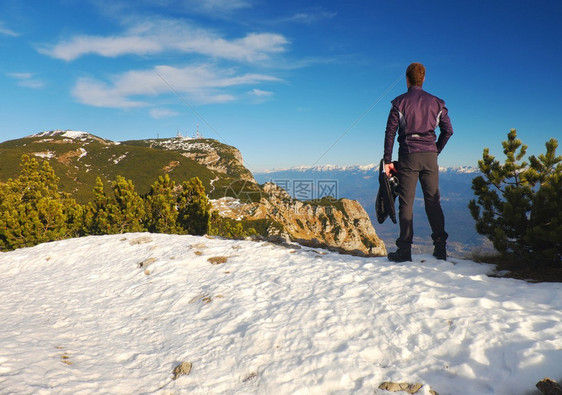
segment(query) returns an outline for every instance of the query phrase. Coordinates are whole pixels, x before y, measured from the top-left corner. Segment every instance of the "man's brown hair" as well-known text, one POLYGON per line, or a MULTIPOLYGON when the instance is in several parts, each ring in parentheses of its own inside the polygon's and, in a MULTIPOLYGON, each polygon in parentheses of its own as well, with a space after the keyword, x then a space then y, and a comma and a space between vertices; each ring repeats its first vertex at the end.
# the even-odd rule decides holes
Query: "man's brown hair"
POLYGON ((425 67, 420 63, 411 63, 408 67, 406 71, 406 75, 409 81, 411 86, 422 86, 424 81, 425 73, 425 67))

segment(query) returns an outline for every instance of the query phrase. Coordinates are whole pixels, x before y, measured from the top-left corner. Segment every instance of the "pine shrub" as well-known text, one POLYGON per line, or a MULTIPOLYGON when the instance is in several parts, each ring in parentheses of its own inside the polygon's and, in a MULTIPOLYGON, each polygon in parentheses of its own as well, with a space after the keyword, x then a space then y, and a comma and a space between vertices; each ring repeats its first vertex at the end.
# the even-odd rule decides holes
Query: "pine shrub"
POLYGON ((11 179, 0 185, 0 249, 7 250, 34 245, 44 242, 79 236, 82 226, 82 207, 66 194, 59 191, 58 185, 59 179, 48 162, 44 161, 41 165, 34 159, 24 154, 21 161, 21 175, 15 179, 11 179))
POLYGON ((108 196, 105 192, 103 183, 99 177, 96 180, 96 185, 94 189, 94 200, 87 205, 84 222, 85 224, 85 233, 94 235, 117 234, 131 232, 141 232, 146 230, 144 226, 145 218, 146 214, 144 200, 137 193, 131 180, 128 180, 121 176, 117 176, 112 183, 112 195, 108 196))
POLYGON ((178 191, 175 183, 168 174, 159 177, 157 181, 152 186, 145 198, 146 214, 146 227, 149 232, 159 233, 180 234, 186 233, 182 227, 178 223, 177 197, 178 191))
POLYGON ((251 226, 259 221, 238 221, 234 219, 225 217, 221 217, 217 211, 213 211, 211 214, 209 229, 209 234, 232 239, 240 239, 252 236, 257 235, 257 231, 251 226))
POLYGON ((203 235, 208 233, 209 227, 211 206, 205 192, 204 186, 199 178, 194 177, 189 180, 182 183, 182 187, 177 199, 178 221, 179 225, 189 234, 198 235, 203 235))
POLYGON ((506 158, 503 164, 490 154, 488 148, 484 148, 482 161, 477 162, 482 175, 475 178, 471 184, 476 198, 470 201, 469 208, 473 217, 476 221, 476 230, 491 240, 495 248, 503 255, 512 259, 537 265, 549 265, 560 266, 562 253, 562 156, 556 156, 557 140, 551 139, 546 144, 546 154, 529 157, 529 163, 523 161, 528 147, 517 138, 516 130, 512 129, 507 136, 507 140, 502 143, 506 158))

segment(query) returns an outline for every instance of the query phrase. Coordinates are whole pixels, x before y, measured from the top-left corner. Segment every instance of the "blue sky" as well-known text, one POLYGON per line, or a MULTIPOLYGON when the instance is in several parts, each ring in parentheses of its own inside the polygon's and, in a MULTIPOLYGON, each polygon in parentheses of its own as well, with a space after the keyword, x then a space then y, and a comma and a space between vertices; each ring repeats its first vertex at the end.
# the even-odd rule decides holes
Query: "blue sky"
POLYGON ((476 165, 485 146, 501 157, 500 145, 510 128, 517 128, 519 137, 529 146, 529 153, 542 153, 547 139, 562 137, 562 79, 560 75, 562 52, 562 4, 557 1, 424 1, 402 0, 371 1, 161 0, 113 1, 89 0, 1 0, 0 5, 0 140, 4 141, 51 129, 83 130, 116 141, 194 134, 197 124, 204 137, 215 138, 240 149, 249 168, 254 171, 300 165, 361 165, 378 162, 382 156, 384 132, 391 99, 405 91, 404 71, 411 61, 423 62, 427 69, 424 89, 446 100, 455 132, 439 159, 442 166, 476 165))

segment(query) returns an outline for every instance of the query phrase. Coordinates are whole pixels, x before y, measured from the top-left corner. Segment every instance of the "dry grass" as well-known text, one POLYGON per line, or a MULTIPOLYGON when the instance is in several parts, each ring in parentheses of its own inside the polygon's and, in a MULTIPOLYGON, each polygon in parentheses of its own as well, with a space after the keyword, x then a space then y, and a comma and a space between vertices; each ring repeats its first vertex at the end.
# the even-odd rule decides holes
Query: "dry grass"
POLYGON ((65 353, 61 355, 61 360, 64 364, 68 365, 72 365, 72 362, 70 360, 70 356, 66 353, 65 353))
POLYGON ((255 372, 252 372, 250 373, 241 381, 245 383, 253 380, 257 378, 258 376, 259 375, 255 372))
POLYGON ((211 257, 207 259, 207 261, 214 265, 222 264, 227 262, 228 257, 224 256, 214 256, 216 257, 211 257))
POLYGON ((224 298, 224 296, 219 294, 220 295, 211 296, 207 294, 201 294, 203 295, 198 295, 190 300, 189 303, 192 304, 202 300, 203 304, 207 304, 211 303, 214 299, 220 299, 224 298))

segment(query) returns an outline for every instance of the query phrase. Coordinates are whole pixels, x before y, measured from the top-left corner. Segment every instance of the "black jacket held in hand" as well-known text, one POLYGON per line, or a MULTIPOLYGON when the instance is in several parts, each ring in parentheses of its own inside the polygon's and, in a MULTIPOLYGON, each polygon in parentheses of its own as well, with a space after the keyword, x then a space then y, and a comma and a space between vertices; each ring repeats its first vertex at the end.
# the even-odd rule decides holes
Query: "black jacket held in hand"
POLYGON ((452 125, 448 115, 448 111, 443 100, 426 92, 419 86, 409 86, 408 92, 395 98, 392 102, 392 107, 390 111, 385 132, 384 159, 385 163, 390 163, 392 159, 392 153, 397 129, 398 131, 399 155, 417 152, 435 152, 440 153, 453 133, 452 125), (440 131, 439 138, 436 137, 435 130, 439 126, 440 131))
POLYGON ((396 176, 392 174, 390 178, 386 175, 384 168, 384 159, 380 162, 379 175, 379 188, 376 199, 376 210, 377 220, 381 225, 389 216, 393 223, 397 224, 395 206, 395 199, 397 195, 398 180, 396 176))

